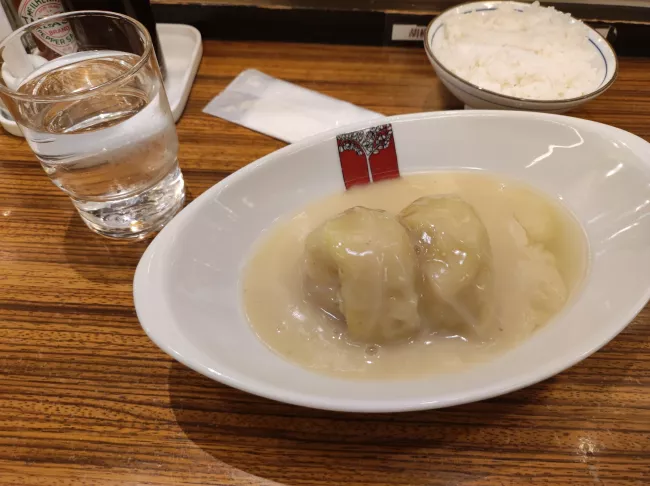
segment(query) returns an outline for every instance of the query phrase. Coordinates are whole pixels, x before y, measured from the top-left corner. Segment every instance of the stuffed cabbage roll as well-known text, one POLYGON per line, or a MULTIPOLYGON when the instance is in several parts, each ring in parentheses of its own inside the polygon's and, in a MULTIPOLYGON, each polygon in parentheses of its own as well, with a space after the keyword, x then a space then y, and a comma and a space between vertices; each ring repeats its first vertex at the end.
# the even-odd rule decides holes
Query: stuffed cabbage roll
POLYGON ((421 326, 418 312, 417 271, 417 260, 407 232, 394 216, 384 211, 354 207, 329 220, 309 234, 306 240, 305 279, 306 297, 332 316, 345 322, 350 339, 365 343, 387 343, 405 339, 416 334, 421 326))
POLYGON ((557 211, 549 200, 540 197, 530 189, 523 187, 506 187, 504 191, 504 196, 512 202, 514 208, 513 213, 514 218, 521 226, 525 231, 530 244, 538 243, 546 245, 551 242, 557 235, 560 228, 560 223, 557 218, 557 211))
MULTIPOLYGON (((525 336, 547 321, 550 317, 560 311, 568 299, 569 290, 558 268, 555 255, 538 241, 545 239, 549 241, 548 232, 544 233, 540 230, 544 224, 549 226, 543 218, 529 218, 522 223, 519 215, 515 212, 515 218, 509 228, 510 235, 515 242, 517 250, 516 259, 516 273, 526 277, 517 279, 519 301, 527 305, 521 307, 525 310, 519 320, 528 324, 520 332, 525 336)), ((541 210, 537 214, 544 215, 541 210)))
POLYGON ((409 231, 420 264, 421 276, 421 311, 431 326, 451 329, 464 326, 479 332, 490 314, 491 273, 491 252, 488 234, 482 222, 470 204, 455 196, 431 196, 418 199, 404 209, 399 216, 402 223, 409 231))

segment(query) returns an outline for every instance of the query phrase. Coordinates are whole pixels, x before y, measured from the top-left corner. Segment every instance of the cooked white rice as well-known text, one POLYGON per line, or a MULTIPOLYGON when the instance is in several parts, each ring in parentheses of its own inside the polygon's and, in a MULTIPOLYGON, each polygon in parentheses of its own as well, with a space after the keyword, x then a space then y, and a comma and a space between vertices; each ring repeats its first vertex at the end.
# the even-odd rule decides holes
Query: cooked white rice
POLYGON ((588 39, 588 28, 581 22, 551 7, 545 8, 536 2, 529 7, 513 4, 504 4, 496 10, 459 14, 448 19, 435 37, 433 47, 436 56, 445 67, 460 77, 482 88, 520 98, 546 100, 575 98, 591 92, 598 87, 602 80, 603 74, 601 56, 588 39))

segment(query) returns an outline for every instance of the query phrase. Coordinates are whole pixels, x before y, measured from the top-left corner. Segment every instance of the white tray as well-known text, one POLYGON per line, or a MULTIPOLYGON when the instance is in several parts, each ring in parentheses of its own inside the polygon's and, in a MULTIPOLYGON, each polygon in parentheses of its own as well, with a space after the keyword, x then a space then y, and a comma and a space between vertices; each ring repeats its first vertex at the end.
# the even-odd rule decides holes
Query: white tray
MULTIPOLYGON (((178 121, 184 110, 202 55, 202 38, 200 32, 192 26, 179 24, 157 24, 157 30, 161 45, 162 54, 164 58, 167 71, 165 86, 174 120, 178 121)), ((7 118, 0 111, 0 122, 7 132, 17 136, 22 136, 22 132, 14 120, 7 118)))

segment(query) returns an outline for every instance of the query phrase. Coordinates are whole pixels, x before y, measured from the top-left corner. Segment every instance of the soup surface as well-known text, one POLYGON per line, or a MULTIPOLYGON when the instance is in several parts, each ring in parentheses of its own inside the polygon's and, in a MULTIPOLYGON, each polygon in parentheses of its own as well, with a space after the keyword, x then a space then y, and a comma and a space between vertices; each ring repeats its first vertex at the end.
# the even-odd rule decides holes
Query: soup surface
POLYGON ((545 273, 559 273, 567 301, 584 277, 588 253, 582 228, 559 202, 519 182, 480 172, 439 172, 409 176, 360 187, 317 201, 293 216, 277 222, 259 242, 245 269, 243 279, 243 301, 249 322, 260 339, 273 350, 287 359, 314 371, 341 377, 365 379, 403 379, 441 372, 451 372, 489 360, 527 338, 541 325, 545 324, 559 309, 545 313, 531 312, 532 304, 544 288, 545 273), (382 345, 356 342, 348 337, 344 322, 334 319, 305 297, 303 273, 306 237, 323 222, 350 208, 358 206, 389 211, 395 215, 421 196, 453 195, 461 198, 472 206, 486 228, 492 253, 493 302, 497 324, 487 327, 480 335, 461 329, 427 328, 404 342, 382 345))

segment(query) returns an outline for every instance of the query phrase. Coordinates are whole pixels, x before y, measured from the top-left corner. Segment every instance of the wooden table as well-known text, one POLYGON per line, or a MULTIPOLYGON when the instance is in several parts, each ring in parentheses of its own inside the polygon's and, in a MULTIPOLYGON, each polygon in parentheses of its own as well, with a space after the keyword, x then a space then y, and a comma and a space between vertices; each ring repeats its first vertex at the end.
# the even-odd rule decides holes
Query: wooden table
MULTIPOLYGON (((0 146, 0 485, 9 485, 361 485, 473 485, 650 484, 650 312, 648 308, 610 345, 571 369, 536 386, 492 400, 444 410, 390 415, 354 415, 308 410, 261 399, 211 381, 172 360, 148 340, 138 323, 132 302, 132 276, 146 243, 117 243, 92 234, 82 223, 64 194, 51 184, 22 139, 1 135, 0 146)), ((243 69, 253 68, 389 115, 459 107, 459 103, 442 88, 420 49, 206 42, 204 58, 184 116, 178 127, 181 143, 180 160, 191 198, 255 159, 283 146, 277 141, 201 113, 203 106, 243 69)), ((618 81, 609 92, 574 115, 618 126, 650 140, 650 60, 624 59, 618 81)))

